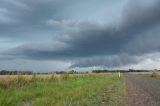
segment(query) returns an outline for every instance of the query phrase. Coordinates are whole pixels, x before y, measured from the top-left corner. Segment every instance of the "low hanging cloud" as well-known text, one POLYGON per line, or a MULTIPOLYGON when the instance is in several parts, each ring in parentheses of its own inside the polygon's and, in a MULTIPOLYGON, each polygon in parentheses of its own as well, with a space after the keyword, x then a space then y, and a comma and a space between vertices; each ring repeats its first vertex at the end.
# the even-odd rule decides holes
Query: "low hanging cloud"
POLYGON ((70 68, 81 67, 89 67, 96 66, 94 67, 100 66, 110 68, 125 66, 132 64, 137 64, 138 62, 143 60, 145 58, 140 58, 135 56, 119 55, 113 55, 111 56, 100 56, 88 58, 81 59, 77 60, 74 64, 70 66, 70 68))
MULTIPOLYGON (((59 20, 51 19, 47 21, 45 19, 46 24, 54 28, 59 28, 58 30, 62 31, 61 37, 57 37, 56 42, 59 44, 53 43, 56 41, 51 42, 45 42, 29 44, 25 44, 22 46, 17 47, 5 52, 5 54, 19 58, 38 60, 52 60, 69 61, 73 63, 69 68, 82 67, 103 66, 111 68, 112 67, 117 67, 124 66, 132 64, 137 64, 144 60, 143 56, 154 53, 160 51, 159 39, 160 39, 159 33, 160 33, 160 0, 153 0, 151 1, 147 0, 147 2, 143 0, 129 0, 127 4, 124 8, 120 15, 119 21, 116 20, 115 23, 109 24, 101 24, 97 22, 87 21, 82 22, 78 21, 64 20, 59 20)), ((46 19, 49 13, 44 13, 42 18, 46 19)), ((50 4, 46 4, 47 7, 50 4)), ((43 12, 44 10, 40 11, 43 12)))

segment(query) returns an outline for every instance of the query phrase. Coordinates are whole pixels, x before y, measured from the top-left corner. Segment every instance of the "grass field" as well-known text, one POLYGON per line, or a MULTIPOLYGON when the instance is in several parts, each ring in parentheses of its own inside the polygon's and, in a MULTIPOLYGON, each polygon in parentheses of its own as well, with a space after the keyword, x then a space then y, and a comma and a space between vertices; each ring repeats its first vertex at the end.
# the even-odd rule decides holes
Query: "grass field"
POLYGON ((46 75, 39 76, 35 75, 31 76, 0 76, 0 106, 124 106, 122 98, 124 95, 124 85, 123 78, 118 78, 118 74, 114 73, 114 74, 110 73, 112 74, 91 74, 73 75, 66 74, 58 76, 56 75, 52 75, 44 76, 46 75))

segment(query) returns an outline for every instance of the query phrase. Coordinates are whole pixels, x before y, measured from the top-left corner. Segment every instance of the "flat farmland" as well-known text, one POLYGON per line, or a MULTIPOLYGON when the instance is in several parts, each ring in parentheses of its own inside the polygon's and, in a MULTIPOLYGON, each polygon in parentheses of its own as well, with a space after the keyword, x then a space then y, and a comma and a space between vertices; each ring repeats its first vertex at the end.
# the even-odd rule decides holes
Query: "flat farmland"
POLYGON ((96 73, 82 74, 59 74, 37 75, 36 74, 30 75, 0 75, 0 106, 159 106, 160 104, 160 76, 158 72, 154 73, 154 72, 133 72, 129 73, 121 74, 120 79, 118 73, 100 73, 94 74, 96 73))
POLYGON ((0 76, 0 106, 124 106, 124 102, 123 102, 122 98, 125 95, 124 84, 123 78, 119 78, 117 73, 111 73, 109 74, 77 74, 47 75, 10 75, 0 76))

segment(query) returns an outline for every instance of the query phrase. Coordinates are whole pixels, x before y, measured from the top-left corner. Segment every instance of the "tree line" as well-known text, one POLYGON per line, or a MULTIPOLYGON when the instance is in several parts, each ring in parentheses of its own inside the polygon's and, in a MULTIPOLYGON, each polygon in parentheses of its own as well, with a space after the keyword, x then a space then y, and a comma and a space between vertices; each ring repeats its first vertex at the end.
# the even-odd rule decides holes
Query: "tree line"
MULTIPOLYGON (((92 73, 101 73, 114 72, 123 72, 121 73, 130 72, 143 72, 156 71, 154 70, 137 70, 133 69, 129 69, 127 70, 92 70, 92 73)), ((159 71, 158 69, 157 71, 159 71)))
POLYGON ((0 75, 16 75, 20 74, 25 75, 30 75, 34 73, 31 71, 13 71, 1 70, 0 73, 0 75))
MULTIPOLYGON (((54 74, 52 73, 61 74, 66 74, 64 73, 73 74, 79 74, 90 73, 86 71, 87 72, 78 72, 74 70, 69 70, 71 71, 67 70, 69 71, 61 71, 47 72, 39 72, 25 71, 13 71, 1 70, 0 73, 0 75, 20 75, 18 74, 22 75, 26 75, 39 74, 54 74)), ((130 72, 143 72, 156 71, 160 72, 160 70, 154 69, 156 70, 140 70, 131 69, 127 70, 93 70, 90 72, 95 73, 101 73, 116 72, 123 72, 121 73, 130 72)))
POLYGON ((58 74, 65 74, 66 73, 71 74, 75 74, 79 73, 74 70, 68 71, 62 71, 48 72, 39 72, 25 71, 13 71, 1 70, 0 73, 0 75, 26 75, 39 74, 51 74, 55 73, 58 74))

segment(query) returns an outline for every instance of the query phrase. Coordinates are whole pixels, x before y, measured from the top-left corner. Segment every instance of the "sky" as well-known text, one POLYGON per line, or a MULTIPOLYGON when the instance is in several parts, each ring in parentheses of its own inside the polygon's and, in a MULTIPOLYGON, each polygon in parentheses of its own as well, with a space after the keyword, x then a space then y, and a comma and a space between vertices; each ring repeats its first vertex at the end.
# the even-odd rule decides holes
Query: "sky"
POLYGON ((4 69, 9 70, 20 70, 43 71, 51 71, 75 69, 78 70, 103 69, 160 69, 160 1, 158 0, 0 0, 0 70, 4 69))

